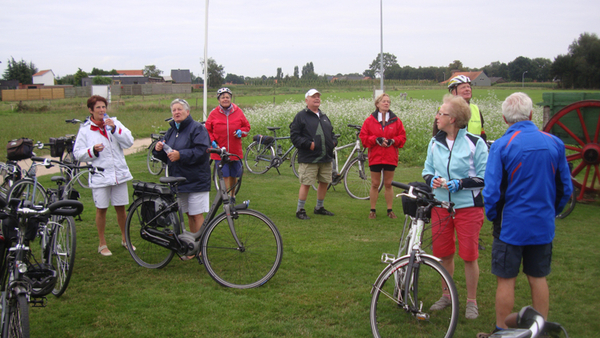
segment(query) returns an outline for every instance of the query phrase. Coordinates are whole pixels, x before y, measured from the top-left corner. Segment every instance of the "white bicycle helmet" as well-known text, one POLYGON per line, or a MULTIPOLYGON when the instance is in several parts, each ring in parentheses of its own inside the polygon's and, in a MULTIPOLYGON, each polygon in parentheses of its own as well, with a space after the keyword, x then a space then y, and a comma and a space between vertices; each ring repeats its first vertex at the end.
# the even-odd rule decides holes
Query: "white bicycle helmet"
POLYGON ((458 75, 450 80, 448 84, 448 89, 450 92, 459 85, 465 83, 471 84, 471 82, 470 78, 464 75, 458 75))
POLYGON ((217 92, 217 98, 219 98, 223 93, 227 93, 231 95, 229 96, 233 96, 233 95, 232 91, 228 88, 224 87, 225 88, 220 88, 217 92))

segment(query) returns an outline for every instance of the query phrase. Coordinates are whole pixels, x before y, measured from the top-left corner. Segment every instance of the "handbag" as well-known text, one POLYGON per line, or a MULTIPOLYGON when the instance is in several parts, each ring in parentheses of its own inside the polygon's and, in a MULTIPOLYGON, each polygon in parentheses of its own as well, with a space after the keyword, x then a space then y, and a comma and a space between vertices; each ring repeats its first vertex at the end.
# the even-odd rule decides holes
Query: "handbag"
POLYGON ((33 140, 26 138, 21 138, 9 141, 7 145, 7 159, 9 160, 16 161, 26 159, 33 157, 33 140))

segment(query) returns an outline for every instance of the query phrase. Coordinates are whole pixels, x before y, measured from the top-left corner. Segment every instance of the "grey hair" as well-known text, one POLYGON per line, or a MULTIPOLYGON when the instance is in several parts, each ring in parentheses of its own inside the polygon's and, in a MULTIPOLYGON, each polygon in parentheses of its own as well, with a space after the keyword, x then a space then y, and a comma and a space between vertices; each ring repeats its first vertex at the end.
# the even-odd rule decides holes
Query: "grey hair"
POLYGON ((170 106, 171 110, 172 108, 175 104, 180 104, 183 106, 184 110, 190 111, 190 107, 187 101, 183 99, 176 98, 171 102, 170 106))
POLYGON ((514 123, 529 120, 530 114, 532 112, 533 104, 531 98, 526 94, 521 92, 517 92, 512 94, 506 98, 502 105, 502 113, 507 123, 514 123))
POLYGON ((455 118, 455 123, 458 128, 461 129, 466 127, 471 117, 471 111, 469 105, 462 97, 449 94, 445 94, 443 98, 443 103, 448 105, 448 111, 451 117, 455 118))

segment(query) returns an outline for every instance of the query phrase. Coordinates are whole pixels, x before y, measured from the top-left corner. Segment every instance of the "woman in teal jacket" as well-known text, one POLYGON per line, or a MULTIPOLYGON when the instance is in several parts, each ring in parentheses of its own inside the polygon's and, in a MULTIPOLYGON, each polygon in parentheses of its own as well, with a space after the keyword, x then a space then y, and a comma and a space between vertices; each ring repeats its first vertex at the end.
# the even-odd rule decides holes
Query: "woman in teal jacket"
MULTIPOLYGON (((467 319, 475 319, 478 315, 476 297, 479 272, 478 261, 478 243, 479 233, 484 220, 483 200, 481 192, 484 185, 484 178, 488 152, 486 143, 480 137, 466 132, 466 127, 471 115, 470 109, 464 98, 445 95, 442 106, 436 116, 436 123, 440 131, 430 142, 422 176, 433 189, 437 199, 455 202, 455 215, 450 215, 444 208, 434 208, 431 215, 433 243, 433 254, 442 259, 442 264, 452 276, 454 272, 454 257, 457 238, 459 245, 459 256, 464 260, 467 292, 466 315, 467 319)), ((450 305, 449 293, 443 285, 443 294, 440 300, 432 306, 430 310, 440 310, 450 305)))

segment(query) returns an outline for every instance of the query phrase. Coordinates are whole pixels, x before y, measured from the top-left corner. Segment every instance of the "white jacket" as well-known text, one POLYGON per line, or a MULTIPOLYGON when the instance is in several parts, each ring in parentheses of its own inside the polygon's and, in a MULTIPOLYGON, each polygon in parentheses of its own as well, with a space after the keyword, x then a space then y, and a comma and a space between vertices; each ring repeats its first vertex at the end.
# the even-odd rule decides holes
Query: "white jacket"
POLYGON ((115 124, 114 133, 110 131, 103 135, 96 125, 88 119, 80 128, 77 136, 73 151, 76 159, 81 162, 87 162, 95 167, 103 167, 105 171, 99 174, 90 175, 89 180, 89 186, 92 188, 97 188, 120 184, 133 179, 126 162, 124 155, 123 150, 132 147, 134 140, 131 131, 113 117, 111 117, 115 124), (93 146, 100 143, 104 144, 104 149, 95 156, 93 146))

